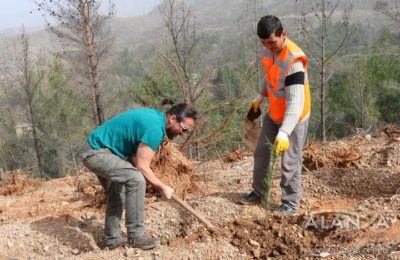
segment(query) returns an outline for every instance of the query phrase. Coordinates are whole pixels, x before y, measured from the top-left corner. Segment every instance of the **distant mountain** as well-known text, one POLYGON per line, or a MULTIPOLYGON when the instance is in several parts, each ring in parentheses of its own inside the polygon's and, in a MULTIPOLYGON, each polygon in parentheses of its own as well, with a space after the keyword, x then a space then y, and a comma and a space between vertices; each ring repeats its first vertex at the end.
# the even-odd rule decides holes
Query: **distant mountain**
MULTIPOLYGON (((186 2, 193 10, 198 23, 199 32, 212 31, 233 37, 238 33, 239 20, 254 14, 247 10, 249 6, 249 0, 187 0, 186 2)), ((112 21, 111 27, 112 31, 115 36, 115 46, 118 51, 124 48, 135 50, 151 45, 156 45, 163 41, 165 34, 165 29, 157 7, 149 14, 144 16, 132 17, 115 17, 112 21)), ((353 4, 354 8, 352 12, 352 21, 363 25, 367 25, 371 28, 379 29, 383 26, 391 25, 395 28, 388 18, 374 10, 376 0, 342 0, 353 4)), ((295 0, 270 0, 262 2, 261 7, 256 11, 258 16, 269 14, 274 14, 281 18, 288 27, 290 31, 295 29, 294 23, 300 16, 300 10, 295 0)), ((34 50, 41 48, 48 49, 54 47, 55 43, 54 39, 45 30, 29 32, 31 45, 34 50)), ((17 40, 15 33, 19 31, 12 31, 0 33, 0 51, 4 51, 11 41, 17 40)))

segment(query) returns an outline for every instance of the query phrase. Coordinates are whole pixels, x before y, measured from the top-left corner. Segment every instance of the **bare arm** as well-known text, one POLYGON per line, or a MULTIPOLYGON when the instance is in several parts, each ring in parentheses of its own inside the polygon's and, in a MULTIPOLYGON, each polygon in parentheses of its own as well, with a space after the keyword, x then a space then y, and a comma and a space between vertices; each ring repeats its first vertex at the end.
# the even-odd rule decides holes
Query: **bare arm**
POLYGON ((143 143, 140 143, 137 151, 136 156, 132 156, 131 162, 133 163, 144 176, 147 181, 153 186, 158 189, 162 196, 167 199, 170 199, 174 190, 169 186, 163 183, 154 173, 150 167, 153 158, 155 153, 150 147, 143 143))

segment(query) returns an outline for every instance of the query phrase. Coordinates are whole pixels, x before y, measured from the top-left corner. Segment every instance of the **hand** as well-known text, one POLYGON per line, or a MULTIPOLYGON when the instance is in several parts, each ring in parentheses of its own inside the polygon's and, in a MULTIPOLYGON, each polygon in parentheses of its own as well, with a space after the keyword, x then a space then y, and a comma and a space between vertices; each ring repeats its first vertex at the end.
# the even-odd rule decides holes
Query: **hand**
POLYGON ((258 94, 256 98, 251 102, 251 106, 250 109, 247 114, 247 119, 251 121, 253 121, 261 115, 260 105, 262 101, 264 98, 265 97, 259 94, 258 94))
POLYGON ((276 155, 280 155, 281 154, 289 149, 289 141, 288 136, 285 132, 281 131, 279 131, 277 136, 275 140, 275 153, 276 155))
POLYGON ((258 94, 256 98, 251 102, 251 108, 253 108, 254 112, 257 112, 259 110, 261 102, 263 101, 264 97, 263 95, 259 94, 258 94))
POLYGON ((159 191, 163 198, 167 199, 171 199, 173 192, 174 194, 174 189, 172 187, 165 185, 159 189, 159 191))

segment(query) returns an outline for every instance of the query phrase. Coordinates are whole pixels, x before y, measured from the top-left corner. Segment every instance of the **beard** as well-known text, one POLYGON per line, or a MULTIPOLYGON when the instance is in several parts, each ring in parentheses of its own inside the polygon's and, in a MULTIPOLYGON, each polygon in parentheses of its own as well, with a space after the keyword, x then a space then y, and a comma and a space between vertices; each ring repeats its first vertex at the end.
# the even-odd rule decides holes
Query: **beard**
POLYGON ((172 129, 168 128, 167 127, 166 132, 168 139, 172 140, 173 139, 179 134, 173 132, 172 129))

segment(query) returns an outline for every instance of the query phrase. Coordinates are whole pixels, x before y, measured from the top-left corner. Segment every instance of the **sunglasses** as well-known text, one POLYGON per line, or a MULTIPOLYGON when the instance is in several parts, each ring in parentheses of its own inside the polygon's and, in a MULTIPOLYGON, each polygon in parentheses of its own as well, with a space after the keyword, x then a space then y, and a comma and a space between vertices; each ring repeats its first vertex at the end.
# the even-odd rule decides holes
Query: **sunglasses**
POLYGON ((180 127, 181 125, 182 132, 188 132, 192 130, 189 128, 183 127, 185 126, 181 123, 183 122, 180 122, 180 127))

